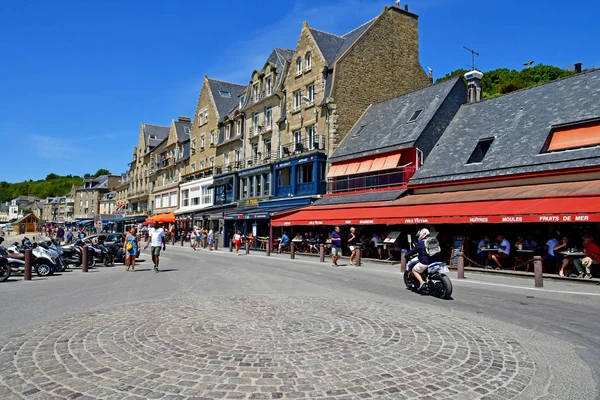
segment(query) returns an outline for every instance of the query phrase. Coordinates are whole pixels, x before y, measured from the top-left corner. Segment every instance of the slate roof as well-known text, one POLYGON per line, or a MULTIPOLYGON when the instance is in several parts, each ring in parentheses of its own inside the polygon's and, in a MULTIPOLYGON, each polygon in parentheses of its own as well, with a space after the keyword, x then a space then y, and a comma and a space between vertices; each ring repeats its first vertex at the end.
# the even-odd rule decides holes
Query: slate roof
POLYGON ((406 190, 400 190, 376 191, 366 193, 354 194, 349 194, 334 196, 326 196, 315 201, 312 205, 317 206, 324 206, 344 204, 350 204, 372 202, 378 202, 391 201, 395 200, 404 194, 406 190))
MULTIPOLYGON (((146 139, 153 136, 157 139, 161 140, 168 137, 170 128, 169 126, 162 126, 154 125, 143 123, 143 131, 146 139)), ((154 140, 153 138, 149 140, 154 140)))
POLYGON ((553 127, 553 126, 600 118, 600 69, 567 78, 480 102, 462 106, 419 171, 413 176, 410 185, 481 178, 490 178, 515 174, 539 172, 570 168, 587 167, 600 164, 600 148, 596 147, 546 153, 540 153, 553 127), (466 164, 479 140, 492 137, 495 139, 481 163, 466 164))
POLYGON ((102 188, 107 188, 108 182, 108 175, 100 175, 100 176, 92 178, 85 178, 84 180, 84 184, 80 186, 77 187, 76 190, 87 190, 89 189, 94 190, 102 188), (93 184, 91 188, 84 188, 86 182, 91 182, 89 181, 93 182, 93 184))
POLYGON ((220 118, 228 114, 239 102, 238 96, 246 89, 246 86, 234 83, 227 82, 214 79, 208 78, 210 89, 220 118), (224 96, 219 93, 222 91, 231 93, 229 97, 224 96))
POLYGON ((188 128, 190 133, 192 125, 190 123, 186 123, 177 121, 174 121, 175 126, 178 137, 178 141, 181 142, 186 141, 184 140, 189 140, 190 136, 190 134, 186 133, 185 130, 186 126, 188 128))
POLYGON ((371 105, 342 141, 330 158, 333 162, 360 156, 365 156, 388 152, 394 150, 416 146, 424 152, 426 156, 461 105, 466 102, 466 89, 462 78, 455 78, 408 94, 379 103, 371 105), (407 123, 414 111, 423 110, 415 122, 407 123))

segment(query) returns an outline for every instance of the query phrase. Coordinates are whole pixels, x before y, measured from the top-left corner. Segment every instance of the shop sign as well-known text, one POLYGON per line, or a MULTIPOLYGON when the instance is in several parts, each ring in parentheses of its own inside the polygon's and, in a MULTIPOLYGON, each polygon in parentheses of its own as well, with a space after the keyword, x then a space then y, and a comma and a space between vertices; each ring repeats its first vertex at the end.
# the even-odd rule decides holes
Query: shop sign
POLYGON ((461 217, 439 217, 417 218, 397 218, 375 219, 350 220, 342 219, 293 221, 288 221, 280 222, 276 220, 272 221, 273 226, 309 225, 313 226, 318 225, 381 225, 404 224, 408 225, 431 224, 460 224, 465 223, 472 224, 483 223, 481 224, 492 223, 557 223, 600 222, 600 214, 547 214, 543 215, 524 215, 502 216, 472 217, 467 216, 461 217))
POLYGON ((265 165, 267 166, 263 166, 249 170, 242 171, 238 173, 238 177, 242 177, 259 174, 272 171, 270 165, 265 165))
POLYGON ((309 162, 312 162, 316 160, 316 156, 308 156, 310 157, 305 157, 284 162, 283 163, 275 164, 275 169, 277 169, 284 168, 289 166, 301 164, 309 162))

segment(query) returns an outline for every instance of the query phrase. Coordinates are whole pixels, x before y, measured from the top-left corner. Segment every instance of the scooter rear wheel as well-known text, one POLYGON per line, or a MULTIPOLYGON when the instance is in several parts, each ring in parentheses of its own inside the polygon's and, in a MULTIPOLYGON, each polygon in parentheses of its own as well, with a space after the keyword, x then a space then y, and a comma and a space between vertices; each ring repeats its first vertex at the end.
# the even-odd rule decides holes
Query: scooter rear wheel
POLYGON ((5 264, 4 265, 0 265, 0 282, 4 282, 4 281, 8 280, 11 275, 12 271, 9 265, 5 264))

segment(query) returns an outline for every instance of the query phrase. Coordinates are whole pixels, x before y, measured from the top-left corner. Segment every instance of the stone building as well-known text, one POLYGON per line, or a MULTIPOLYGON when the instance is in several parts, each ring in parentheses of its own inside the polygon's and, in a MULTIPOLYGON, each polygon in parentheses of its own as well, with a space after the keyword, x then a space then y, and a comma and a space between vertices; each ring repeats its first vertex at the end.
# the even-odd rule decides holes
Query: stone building
POLYGON ((129 192, 130 176, 129 171, 121 174, 121 182, 115 189, 116 194, 115 201, 116 209, 116 213, 124 215, 128 213, 128 196, 129 192))
POLYGON ((91 178, 85 178, 82 185, 75 189, 74 208, 74 219, 85 219, 92 218, 100 213, 100 201, 105 193, 113 191, 120 184, 120 177, 111 175, 100 175, 102 176, 91 178))
MULTIPOLYGON (((192 125, 190 143, 190 155, 189 159, 190 171, 183 175, 180 187, 180 206, 177 212, 180 221, 185 220, 187 229, 192 225, 208 225, 210 214, 204 214, 203 210, 213 205, 212 194, 213 174, 218 166, 222 172, 225 155, 222 150, 218 154, 219 136, 219 122, 239 105, 240 99, 245 90, 245 86, 233 83, 212 79, 205 76, 195 112, 195 119, 192 125)), ((222 143, 225 147, 228 143, 222 143)))
POLYGON ((168 137, 153 151, 158 155, 156 163, 156 173, 152 182, 152 189, 150 201, 153 214, 167 213, 176 211, 179 206, 179 184, 181 177, 190 171, 189 161, 190 151, 191 121, 190 117, 179 117, 177 121, 172 121, 168 137))
POLYGON ((323 149, 330 155, 370 104, 379 102, 423 88, 431 84, 419 61, 418 16, 397 7, 385 7, 379 16, 346 34, 339 36, 312 28, 304 23, 286 80, 286 128, 282 135, 282 142, 287 142, 294 151, 314 148, 323 149))
POLYGON ((33 210, 34 204, 42 200, 32 195, 21 195, 11 201, 9 207, 9 220, 13 220, 18 218, 22 218, 25 214, 24 211, 33 210))
POLYGON ((153 125, 142 123, 140 129, 137 146, 134 149, 133 158, 129 173, 130 180, 127 197, 130 214, 144 215, 148 213, 149 201, 151 189, 152 176, 156 171, 157 154, 153 150, 169 136, 170 127, 153 125))
POLYGON ((99 202, 99 214, 104 215, 111 215, 115 213, 116 209, 116 191, 112 191, 104 194, 99 202))

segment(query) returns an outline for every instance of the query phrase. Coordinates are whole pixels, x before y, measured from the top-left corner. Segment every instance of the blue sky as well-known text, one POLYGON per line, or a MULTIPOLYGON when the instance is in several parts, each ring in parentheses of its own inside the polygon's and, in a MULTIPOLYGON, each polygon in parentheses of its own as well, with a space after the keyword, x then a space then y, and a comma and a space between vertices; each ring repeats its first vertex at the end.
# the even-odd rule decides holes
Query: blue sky
MULTIPOLYGON (((0 142, 3 148, 0 182, 43 178, 49 173, 81 175, 104 167, 117 174, 126 169, 139 133, 140 122, 167 125, 179 115, 192 116, 204 75, 246 84, 253 70, 261 67, 273 47, 295 48, 303 20, 316 28, 341 35, 379 14, 384 5, 392 5, 394 1, 351 0, 251 1, 138 0, 76 1, 1 0, 0 6, 0 142)), ((481 52, 476 64, 482 70, 502 67, 520 69, 526 60, 566 67, 580 60, 585 67, 600 66, 599 25, 600 1, 584 0, 574 3, 550 0, 478 0, 408 0, 409 10, 420 15, 420 57, 423 68, 432 67, 436 78, 470 63, 470 55, 461 47, 465 45, 481 52)))

